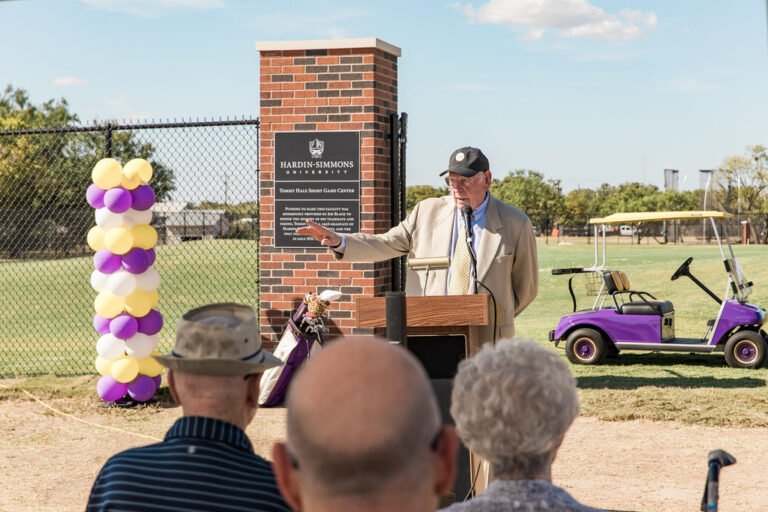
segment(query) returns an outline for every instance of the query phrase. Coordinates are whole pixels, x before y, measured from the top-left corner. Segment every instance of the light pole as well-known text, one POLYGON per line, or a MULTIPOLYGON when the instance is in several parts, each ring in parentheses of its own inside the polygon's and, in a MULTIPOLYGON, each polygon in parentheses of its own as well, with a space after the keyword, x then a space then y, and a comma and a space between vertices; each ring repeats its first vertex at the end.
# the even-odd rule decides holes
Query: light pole
MULTIPOLYGON (((710 187, 713 174, 714 170, 699 170, 701 178, 705 173, 707 176, 706 183, 704 192, 703 205, 703 211, 707 211, 707 200, 709 188, 710 187)), ((706 231, 706 219, 702 219, 702 239, 706 241, 707 240, 706 231)))

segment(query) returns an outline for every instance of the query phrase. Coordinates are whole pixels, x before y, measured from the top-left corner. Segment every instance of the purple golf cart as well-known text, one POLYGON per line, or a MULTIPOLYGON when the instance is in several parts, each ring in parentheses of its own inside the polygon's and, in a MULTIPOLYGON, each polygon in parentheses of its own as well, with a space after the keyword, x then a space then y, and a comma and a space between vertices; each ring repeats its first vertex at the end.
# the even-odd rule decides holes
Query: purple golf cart
POLYGON ((657 212, 619 213, 589 221, 595 226, 595 259, 592 267, 552 269, 552 275, 570 275, 569 289, 573 303, 573 312, 562 317, 556 328, 549 333, 549 339, 557 346, 564 341, 567 358, 574 364, 596 365, 624 350, 695 353, 723 352, 728 366, 740 368, 758 368, 763 365, 768 348, 766 333, 762 328, 765 318, 765 309, 747 302, 753 284, 747 280, 726 237, 720 238, 715 220, 730 217, 727 213, 711 211, 657 212), (716 317, 709 321, 703 338, 681 338, 675 336, 675 311, 672 302, 657 299, 649 292, 632 289, 627 275, 623 271, 606 268, 606 226, 677 220, 699 219, 710 224, 718 244, 728 278, 725 294, 721 299, 690 272, 692 257, 687 258, 671 276, 672 281, 684 276, 689 278, 718 304, 716 317), (584 279, 595 298, 590 308, 578 310, 573 284, 576 277, 584 279), (602 263, 598 266, 598 251, 599 239, 602 244, 602 263))

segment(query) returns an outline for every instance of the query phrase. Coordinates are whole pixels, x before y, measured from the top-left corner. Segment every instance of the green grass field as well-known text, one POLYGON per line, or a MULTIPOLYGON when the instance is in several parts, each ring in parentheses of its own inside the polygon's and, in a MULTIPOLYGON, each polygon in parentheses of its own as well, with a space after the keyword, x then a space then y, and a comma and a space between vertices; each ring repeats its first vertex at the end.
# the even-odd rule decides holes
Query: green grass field
MULTIPOLYGON (((722 353, 702 355, 627 352, 601 366, 571 366, 579 382, 584 414, 605 419, 618 420, 643 418, 653 420, 675 420, 687 423, 738 426, 768 426, 768 369, 748 370, 727 368, 722 353)), ((670 282, 671 275, 687 257, 694 256, 691 272, 721 297, 727 281, 718 246, 666 245, 618 245, 609 242, 607 251, 609 267, 626 271, 634 289, 648 291, 656 296, 673 302, 676 314, 676 335, 683 337, 703 337, 707 319, 715 318, 718 305, 686 277, 670 282)), ((538 299, 516 320, 518 334, 552 346, 547 340, 547 332, 555 327, 560 316, 573 310, 567 287, 568 276, 551 276, 551 269, 559 267, 590 266, 594 258, 593 246, 584 245, 558 245, 551 240, 549 245, 539 244, 540 288, 538 299)), ((734 249, 746 276, 755 283, 750 302, 768 306, 768 269, 764 264, 767 248, 763 246, 739 246, 734 249)), ((581 287, 579 308, 592 304, 581 287)))
MULTIPOLYGON (((572 366, 580 387, 583 414, 611 420, 644 419, 698 424, 738 426, 768 426, 768 369, 746 370, 726 368, 722 354, 700 355, 629 352, 599 367, 572 366)), ((90 257, 55 261, 0 262, 0 320, 0 377, 54 373, 61 375, 92 374, 97 336, 90 324, 95 293, 88 284, 92 265, 90 257)), ((168 320, 161 336, 160 351, 170 350, 175 320, 189 307, 211 301, 236 300, 257 306, 257 270, 255 242, 220 239, 159 247, 156 267, 161 274, 160 309, 168 320)), ((611 267, 627 271, 634 289, 644 290, 675 303, 677 336, 702 337, 707 319, 714 318, 718 305, 685 277, 671 283, 670 276, 688 255, 695 258, 690 270, 720 296, 727 281, 717 246, 657 245, 630 246, 624 239, 622 245, 608 244, 608 262, 611 267)), ((559 316, 572 310, 566 276, 551 276, 551 268, 591 265, 593 258, 592 245, 558 245, 552 240, 539 244, 540 290, 538 298, 517 320, 517 333, 560 351, 547 341, 547 332, 555 327, 559 316)), ((736 247, 736 253, 748 278, 756 283, 751 302, 768 306, 768 268, 762 264, 767 248, 760 246, 736 247)), ((25 384, 41 391, 51 388, 59 395, 63 387, 78 395, 79 379, 31 379, 25 384)), ((93 382, 84 383, 91 393, 93 382)))
MULTIPOLYGON (((95 292, 91 287, 89 279, 94 266, 90 257, 56 260, 34 261, 1 261, 0 267, 0 377, 49 373, 68 375, 92 373, 97 335, 91 325, 95 292)), ((161 275, 159 309, 167 321, 160 337, 159 350, 168 351, 172 345, 175 322, 181 314, 192 307, 210 302, 233 301, 258 306, 257 242, 245 240, 205 240, 158 247, 155 267, 161 275)))

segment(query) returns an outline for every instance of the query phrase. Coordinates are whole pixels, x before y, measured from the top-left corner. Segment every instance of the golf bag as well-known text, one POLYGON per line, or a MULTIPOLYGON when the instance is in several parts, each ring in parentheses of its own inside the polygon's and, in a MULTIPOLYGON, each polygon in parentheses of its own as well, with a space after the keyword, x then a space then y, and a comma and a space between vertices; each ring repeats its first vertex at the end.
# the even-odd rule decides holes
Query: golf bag
POLYGON ((262 376, 260 387, 259 404, 265 407, 273 407, 281 405, 285 400, 290 382, 295 374, 303 364, 322 348, 324 327, 323 319, 328 317, 325 308, 333 301, 342 295, 338 292, 327 290, 317 296, 309 294, 289 318, 284 329, 282 337, 274 352, 275 356, 284 361, 285 365, 266 370, 262 376))

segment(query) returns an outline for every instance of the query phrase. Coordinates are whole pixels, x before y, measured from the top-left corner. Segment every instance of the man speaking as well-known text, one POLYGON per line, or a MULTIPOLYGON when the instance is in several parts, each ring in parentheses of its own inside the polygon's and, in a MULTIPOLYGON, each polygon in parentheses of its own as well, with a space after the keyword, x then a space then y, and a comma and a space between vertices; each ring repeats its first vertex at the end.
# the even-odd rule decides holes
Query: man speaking
POLYGON ((417 204, 405 220, 385 233, 376 235, 359 233, 341 235, 310 220, 295 232, 311 237, 333 250, 335 258, 355 262, 376 262, 407 255, 410 260, 446 256, 450 258, 450 268, 425 272, 408 271, 406 290, 407 295, 455 295, 490 292, 495 298, 495 311, 491 311, 491 324, 479 330, 477 339, 482 343, 514 335, 514 318, 524 310, 537 294, 538 274, 536 243, 531 222, 523 212, 493 197, 489 191, 493 179, 488 160, 479 148, 465 147, 452 152, 447 170, 441 173, 450 189, 450 196, 425 199, 417 204))

